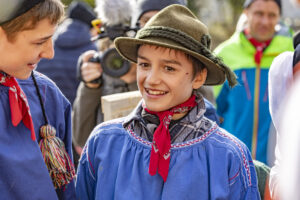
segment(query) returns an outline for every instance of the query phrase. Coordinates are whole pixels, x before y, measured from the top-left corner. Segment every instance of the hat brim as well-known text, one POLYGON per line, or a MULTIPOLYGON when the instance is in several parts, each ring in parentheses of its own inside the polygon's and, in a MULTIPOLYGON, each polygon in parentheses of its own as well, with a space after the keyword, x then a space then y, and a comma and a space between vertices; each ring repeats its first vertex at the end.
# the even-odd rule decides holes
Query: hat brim
POLYGON ((118 37, 120 38, 116 38, 115 43, 116 48, 120 55, 124 57, 126 59, 132 62, 137 63, 137 56, 138 46, 144 44, 160 46, 173 49, 182 51, 194 57, 202 62, 206 67, 208 72, 207 73, 207 77, 205 82, 204 85, 216 85, 223 84, 225 80, 225 70, 217 64, 213 62, 204 56, 200 54, 190 50, 178 45, 179 44, 169 39, 156 37, 148 37, 145 39, 140 39, 125 37, 118 37))

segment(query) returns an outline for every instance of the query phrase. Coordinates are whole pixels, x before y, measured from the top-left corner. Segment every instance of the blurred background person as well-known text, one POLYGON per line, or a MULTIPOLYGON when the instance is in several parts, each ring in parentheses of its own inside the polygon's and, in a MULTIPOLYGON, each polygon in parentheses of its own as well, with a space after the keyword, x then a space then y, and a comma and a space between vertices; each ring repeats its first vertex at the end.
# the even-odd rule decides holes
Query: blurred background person
POLYGON ((96 18, 95 14, 92 9, 87 3, 74 1, 69 6, 67 10, 67 17, 59 26, 53 37, 55 54, 54 58, 50 60, 43 59, 38 65, 37 70, 38 71, 46 75, 54 81, 64 94, 72 105, 76 95, 76 91, 79 84, 79 81, 76 76, 76 68, 78 59, 80 55, 88 50, 97 50, 96 45, 89 39, 97 33, 90 22, 96 18))
POLYGON ((235 72, 238 77, 239 85, 231 90, 227 83, 215 88, 215 91, 218 113, 224 120, 221 126, 234 134, 246 144, 251 151, 253 158, 267 164, 267 151, 269 131, 271 124, 271 119, 269 111, 268 94, 268 71, 273 59, 279 54, 285 51, 293 50, 292 38, 289 32, 282 32, 274 28, 279 22, 281 10, 281 0, 246 0, 244 4, 244 12, 247 18, 245 26, 241 31, 236 31, 231 38, 218 46, 215 51, 216 54, 223 58, 224 62, 235 72))
POLYGON ((126 72, 120 76, 113 77, 104 73, 101 64, 98 62, 91 62, 90 59, 99 54, 99 58, 112 49, 114 49, 113 44, 113 39, 117 36, 126 36, 125 26, 129 26, 131 14, 131 5, 129 0, 97 0, 95 10, 101 21, 101 25, 106 31, 107 36, 98 41, 99 52, 93 51, 88 51, 82 54, 83 55, 79 58, 78 67, 78 71, 82 81, 81 81, 77 90, 76 98, 73 105, 72 119, 73 137, 73 142, 76 152, 80 155, 83 147, 90 133, 96 125, 103 121, 103 115, 101 107, 101 97, 106 95, 137 90, 136 77, 136 66, 130 66, 126 72))

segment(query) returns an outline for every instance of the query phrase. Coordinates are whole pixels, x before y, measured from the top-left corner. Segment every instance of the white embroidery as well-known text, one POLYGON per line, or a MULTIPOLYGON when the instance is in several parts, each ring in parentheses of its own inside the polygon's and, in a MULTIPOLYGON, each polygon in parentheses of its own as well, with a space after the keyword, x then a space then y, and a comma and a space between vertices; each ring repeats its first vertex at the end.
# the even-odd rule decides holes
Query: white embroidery
POLYGON ((0 83, 2 83, 6 82, 6 77, 4 76, 2 77, 1 78, 0 83))
POLYGON ((169 152, 163 155, 164 159, 167 160, 170 156, 170 150, 169 152))
POLYGON ((157 149, 156 145, 154 140, 152 145, 155 152, 156 154, 158 151, 158 147, 157 149))

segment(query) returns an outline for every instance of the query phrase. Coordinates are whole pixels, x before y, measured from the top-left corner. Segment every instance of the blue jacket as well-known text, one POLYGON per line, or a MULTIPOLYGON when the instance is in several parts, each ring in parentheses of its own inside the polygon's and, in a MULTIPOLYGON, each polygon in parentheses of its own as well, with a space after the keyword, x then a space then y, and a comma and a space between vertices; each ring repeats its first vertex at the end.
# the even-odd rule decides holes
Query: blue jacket
MULTIPOLYGON (((206 130, 202 135, 193 139, 182 142, 173 142, 171 148, 171 156, 169 172, 166 182, 157 174, 153 176, 149 175, 148 171, 151 148, 151 142, 138 135, 131 127, 132 124, 137 124, 139 120, 143 121, 143 117, 139 119, 139 111, 135 111, 130 115, 125 118, 105 122, 97 126, 92 133, 84 149, 80 162, 77 175, 76 190, 79 199, 85 200, 90 199, 110 199, 125 200, 132 199, 155 200, 212 199, 244 199, 253 200, 260 199, 257 184, 256 175, 250 153, 246 146, 233 136, 205 117, 197 111, 197 108, 193 108, 188 115, 181 119, 178 123, 174 125, 170 131, 171 135, 179 133, 188 134, 187 136, 198 135, 202 130, 206 130)), ((141 106, 138 106, 136 110, 140 110, 141 106)))
MULTIPOLYGON (((18 80, 20 86, 27 97, 36 135, 37 141, 32 141, 30 134, 30 130, 21 122, 18 126, 14 127, 11 121, 11 114, 8 93, 8 87, 4 86, 0 84, 0 125, 1 129, 0 138, 0 199, 11 200, 17 199, 18 200, 53 200, 58 199, 40 150, 38 143, 40 139, 39 134, 39 128, 46 123, 43 116, 41 107, 33 80, 30 78, 26 80, 18 80)), ((44 103, 47 116, 50 124, 55 127, 57 136, 62 139, 71 158, 72 157, 71 138, 71 105, 57 88, 54 83, 44 76, 35 72, 35 76, 41 92, 42 99, 44 103)), ((75 199, 75 194, 74 181, 67 185, 65 190, 58 190, 59 199, 75 199)))
POLYGON ((43 73, 55 82, 62 92, 72 104, 76 96, 76 91, 80 81, 76 78, 76 73, 77 61, 80 55, 86 51, 91 50, 97 50, 95 44, 90 41, 91 36, 89 30, 90 27, 84 23, 78 20, 72 19, 66 19, 58 28, 53 37, 54 43, 55 57, 51 60, 42 59, 38 65, 37 71, 43 73))
POLYGON ((224 63, 230 67, 234 71, 238 78, 238 85, 231 89, 226 81, 222 86, 215 87, 215 91, 217 106, 217 112, 224 120, 221 126, 244 142, 251 150, 253 158, 266 163, 267 148, 268 142, 269 128, 271 124, 271 119, 269 110, 268 89, 268 72, 273 59, 282 52, 290 50, 293 50, 292 38, 288 35, 288 36, 277 33, 273 38, 269 46, 264 51, 260 66, 256 66, 254 59, 255 50, 254 46, 250 43, 242 32, 236 32, 231 38, 220 45, 215 51, 216 54, 223 59, 224 63))

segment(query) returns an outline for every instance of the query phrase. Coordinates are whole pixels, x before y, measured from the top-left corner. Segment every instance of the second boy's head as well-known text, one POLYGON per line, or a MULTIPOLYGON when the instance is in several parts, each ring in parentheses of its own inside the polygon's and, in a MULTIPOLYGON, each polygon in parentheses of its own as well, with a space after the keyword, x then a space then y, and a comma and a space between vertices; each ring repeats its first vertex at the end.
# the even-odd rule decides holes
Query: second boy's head
POLYGON ((64 13, 64 9, 62 3, 58 0, 22 0, 23 3, 19 2, 15 5, 11 5, 11 15, 4 17, 0 19, 0 61, 1 59, 0 67, 0 71, 4 72, 19 79, 24 79, 28 78, 38 62, 43 58, 51 59, 54 54, 52 43, 52 36, 55 32, 56 26, 64 13))
POLYGON ((162 10, 151 19, 137 34, 135 38, 118 38, 115 40, 116 48, 123 57, 133 62, 137 63, 137 79, 139 88, 147 108, 153 111, 162 111, 167 110, 186 101, 192 94, 193 90, 200 88, 203 84, 208 85, 213 85, 222 84, 227 78, 231 87, 236 82, 234 74, 216 57, 210 52, 210 39, 207 28, 193 13, 185 7, 180 5, 172 5, 162 10))

